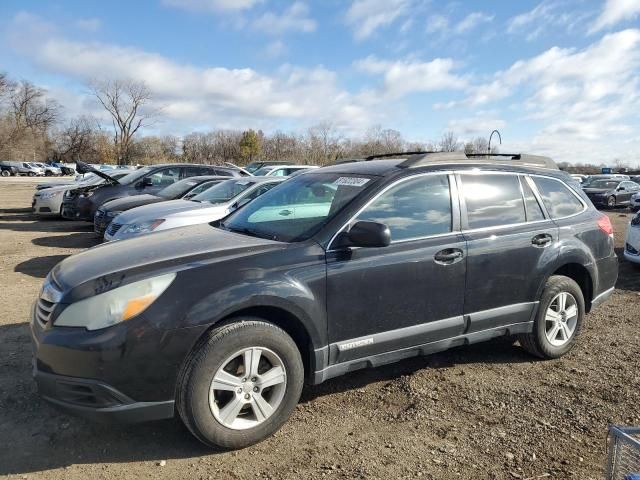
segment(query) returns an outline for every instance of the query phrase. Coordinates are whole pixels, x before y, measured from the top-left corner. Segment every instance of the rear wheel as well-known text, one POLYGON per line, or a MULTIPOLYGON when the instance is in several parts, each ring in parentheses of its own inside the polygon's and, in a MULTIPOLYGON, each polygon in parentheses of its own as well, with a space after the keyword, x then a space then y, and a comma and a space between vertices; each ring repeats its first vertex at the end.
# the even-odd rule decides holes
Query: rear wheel
POLYGON ((607 200, 607 206, 610 208, 615 208, 616 204, 616 200, 615 196, 609 196, 607 200))
POLYGON ((30 172, 29 171, 28 176, 32 177, 36 175, 34 172, 30 172))
POLYGON ((563 276, 551 276, 547 282, 541 298, 532 333, 519 335, 518 338, 523 348, 534 355, 546 359, 558 358, 569 352, 573 347, 581 329, 585 313, 584 297, 580 288, 576 282, 570 278, 563 276))
POLYGON ((184 367, 179 385, 177 407, 183 422, 197 438, 207 445, 225 448, 242 448, 260 441, 277 431, 287 420, 299 400, 304 380, 304 370, 300 353, 295 343, 281 328, 257 318, 243 317, 234 322, 209 331, 196 348, 184 367))
POLYGON ((7 170, 2 170, 0 173, 1 176, 6 177, 10 176, 10 172, 7 170))

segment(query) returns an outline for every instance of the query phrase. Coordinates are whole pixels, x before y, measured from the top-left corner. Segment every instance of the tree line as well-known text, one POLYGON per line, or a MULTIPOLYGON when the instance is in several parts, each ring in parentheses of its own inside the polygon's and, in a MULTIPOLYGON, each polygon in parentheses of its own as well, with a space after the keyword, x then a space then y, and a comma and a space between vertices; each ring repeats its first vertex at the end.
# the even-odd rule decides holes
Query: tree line
POLYGON ((64 114, 64 106, 49 98, 45 90, 26 80, 13 80, 5 73, 0 73, 0 160, 73 162, 80 160, 91 163, 102 163, 126 165, 162 163, 182 161, 193 163, 220 164, 227 162, 243 165, 255 160, 280 160, 294 163, 323 165, 337 160, 404 151, 464 151, 468 153, 488 153, 487 138, 479 137, 462 142, 455 132, 446 132, 437 140, 425 142, 410 142, 397 130, 375 126, 370 128, 360 137, 348 137, 331 122, 325 121, 299 132, 284 132, 279 130, 269 133, 251 129, 243 130, 213 129, 207 132, 193 132, 183 136, 169 135, 143 135, 144 129, 152 126, 162 116, 162 110, 152 108, 151 93, 144 83, 122 80, 94 81, 89 85, 90 93, 97 103, 103 108, 111 123, 101 122, 90 116, 67 118, 64 114))

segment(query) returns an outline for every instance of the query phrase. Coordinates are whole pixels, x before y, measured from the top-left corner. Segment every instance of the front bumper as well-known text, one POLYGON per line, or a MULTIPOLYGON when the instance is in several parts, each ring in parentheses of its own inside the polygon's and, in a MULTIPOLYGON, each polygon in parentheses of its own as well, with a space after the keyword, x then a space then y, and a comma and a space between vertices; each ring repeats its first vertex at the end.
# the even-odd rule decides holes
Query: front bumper
POLYGON ((52 314, 49 320, 43 321, 42 316, 36 316, 39 307, 34 306, 34 317, 29 325, 33 349, 33 373, 40 395, 48 401, 67 412, 87 418, 131 422, 171 418, 174 414, 174 399, 179 372, 187 355, 202 333, 206 330, 206 326, 171 329, 160 328, 159 324, 172 323, 172 318, 166 308, 152 306, 138 317, 101 330, 91 331, 81 328, 55 327, 55 319, 65 307, 60 304, 52 304, 52 314))
POLYGON ((174 401, 136 402, 112 387, 98 381, 57 375, 40 372, 34 367, 33 376, 36 382, 39 394, 47 401, 66 413, 96 421, 127 423, 134 423, 172 418, 175 410, 174 401))
MULTIPOLYGON (((43 198, 37 194, 35 195, 32 201, 32 205, 33 213, 40 216, 60 216, 62 200, 62 193, 54 197, 43 198)), ((42 192, 46 192, 45 188, 42 192)))
POLYGON ((61 213, 62 217, 71 220, 81 220, 93 222, 93 218, 92 205, 90 200, 77 196, 70 198, 66 197, 63 199, 61 213))
POLYGON ((625 242, 624 257, 628 261, 635 263, 640 263, 640 226, 635 226, 629 225, 627 235, 625 242))

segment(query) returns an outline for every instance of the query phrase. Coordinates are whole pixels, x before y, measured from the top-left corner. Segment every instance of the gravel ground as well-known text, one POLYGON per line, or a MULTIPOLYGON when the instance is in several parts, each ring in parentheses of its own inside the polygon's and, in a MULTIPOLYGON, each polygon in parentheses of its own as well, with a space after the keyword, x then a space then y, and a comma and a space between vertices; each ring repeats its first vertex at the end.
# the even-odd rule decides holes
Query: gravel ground
MULTIPOLYGON (((457 349, 372 370, 360 371, 304 390, 303 397, 292 418, 275 436, 253 447, 237 452, 213 452, 200 445, 177 420, 130 426, 94 424, 62 414, 39 399, 30 376, 30 343, 27 325, 30 307, 48 270, 63 258, 98 243, 88 223, 36 219, 28 212, 34 184, 43 180, 0 179, 0 431, 0 477, 57 479, 116 478, 331 478, 520 479, 549 478, 602 479, 606 452, 605 440, 608 423, 640 424, 639 378, 640 356, 640 271, 621 260, 618 289, 610 301, 590 314, 580 342, 570 355, 557 361, 537 361, 506 339, 457 349)), ((608 213, 614 224, 617 246, 622 247, 630 215, 623 210, 608 213)))

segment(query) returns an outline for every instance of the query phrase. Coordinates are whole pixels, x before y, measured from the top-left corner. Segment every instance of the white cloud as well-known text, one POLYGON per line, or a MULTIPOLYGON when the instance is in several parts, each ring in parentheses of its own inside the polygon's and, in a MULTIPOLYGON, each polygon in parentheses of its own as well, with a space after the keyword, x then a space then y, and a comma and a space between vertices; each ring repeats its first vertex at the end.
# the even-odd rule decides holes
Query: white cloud
POLYGON ((640 14, 640 0, 607 0, 601 13, 592 26, 590 30, 591 33, 596 32, 605 28, 610 27, 622 21, 636 19, 640 14))
POLYGON ((263 1, 264 0, 162 0, 162 3, 167 6, 174 7, 190 11, 199 12, 239 11, 249 9, 263 1))
POLYGON ((80 19, 75 22, 75 24, 79 29, 84 30, 90 32, 96 32, 101 28, 102 24, 101 20, 97 18, 88 18, 84 19, 80 19))
POLYGON ((398 98, 414 92, 425 92, 441 90, 450 90, 461 89, 466 86, 466 80, 453 72, 456 66, 455 62, 449 58, 437 58, 428 62, 424 62, 404 60, 390 61, 380 60, 372 55, 355 63, 356 68, 370 74, 382 75, 384 80, 384 95, 393 98, 398 98))
POLYGON ((362 40, 368 38, 378 29, 390 25, 410 12, 411 3, 410 0, 353 0, 346 14, 346 23, 352 28, 354 36, 357 40, 362 40))
POLYGON ((461 34, 472 30, 481 24, 486 23, 493 21, 494 16, 486 14, 482 12, 474 12, 469 14, 454 27, 454 31, 459 34, 461 34))
POLYGON ((281 40, 276 40, 269 43, 266 47, 264 51, 267 57, 275 59, 280 57, 287 53, 288 49, 285 43, 281 40))
POLYGON ((544 0, 531 10, 513 17, 507 22, 507 33, 515 35, 520 35, 528 41, 534 41, 544 32, 548 29, 552 29, 556 31, 563 30, 572 33, 591 16, 591 12, 584 10, 561 11, 568 4, 559 0, 544 0))
MULTIPOLYGON (((95 79, 129 79, 145 82, 152 93, 154 108, 161 107, 163 114, 176 130, 202 124, 210 127, 241 128, 258 123, 263 129, 282 122, 293 122, 303 125, 313 124, 328 118, 341 129, 363 129, 379 120, 379 100, 362 93, 353 94, 340 87, 335 73, 321 66, 306 68, 285 65, 272 74, 261 73, 251 68, 199 67, 176 62, 164 56, 134 48, 102 43, 72 41, 52 32, 29 38, 24 37, 23 32, 31 32, 24 20, 11 31, 12 46, 26 59, 30 60, 42 71, 64 75, 68 80, 85 83, 95 79)), ((74 104, 74 109, 83 104, 83 100, 74 104)), ((31 20, 39 21, 35 16, 31 20)))
POLYGON ((640 107, 640 29, 630 29, 605 36, 584 49, 566 49, 554 47, 532 58, 518 61, 505 71, 497 72, 490 82, 470 88, 471 94, 466 101, 447 105, 452 106, 466 105, 475 108, 480 105, 489 104, 496 106, 497 100, 508 100, 513 102, 509 107, 510 114, 516 115, 521 124, 539 125, 538 131, 527 144, 535 150, 543 152, 556 150, 555 156, 569 160, 569 152, 579 150, 584 159, 593 160, 595 153, 589 153, 588 145, 592 146, 594 152, 603 150, 602 144, 614 149, 633 131, 639 128, 637 112, 640 107))
POLYGON ((306 32, 304 33, 314 32, 317 26, 315 21, 309 17, 309 9, 307 5, 301 2, 294 2, 281 15, 271 12, 267 12, 253 21, 253 28, 274 35, 280 35, 289 31, 306 32))
POLYGON ((493 21, 494 17, 483 12, 472 12, 456 23, 451 21, 450 18, 442 14, 433 14, 427 18, 426 32, 430 34, 438 34, 443 37, 447 37, 451 35, 461 35, 469 32, 478 27, 479 25, 493 21))

